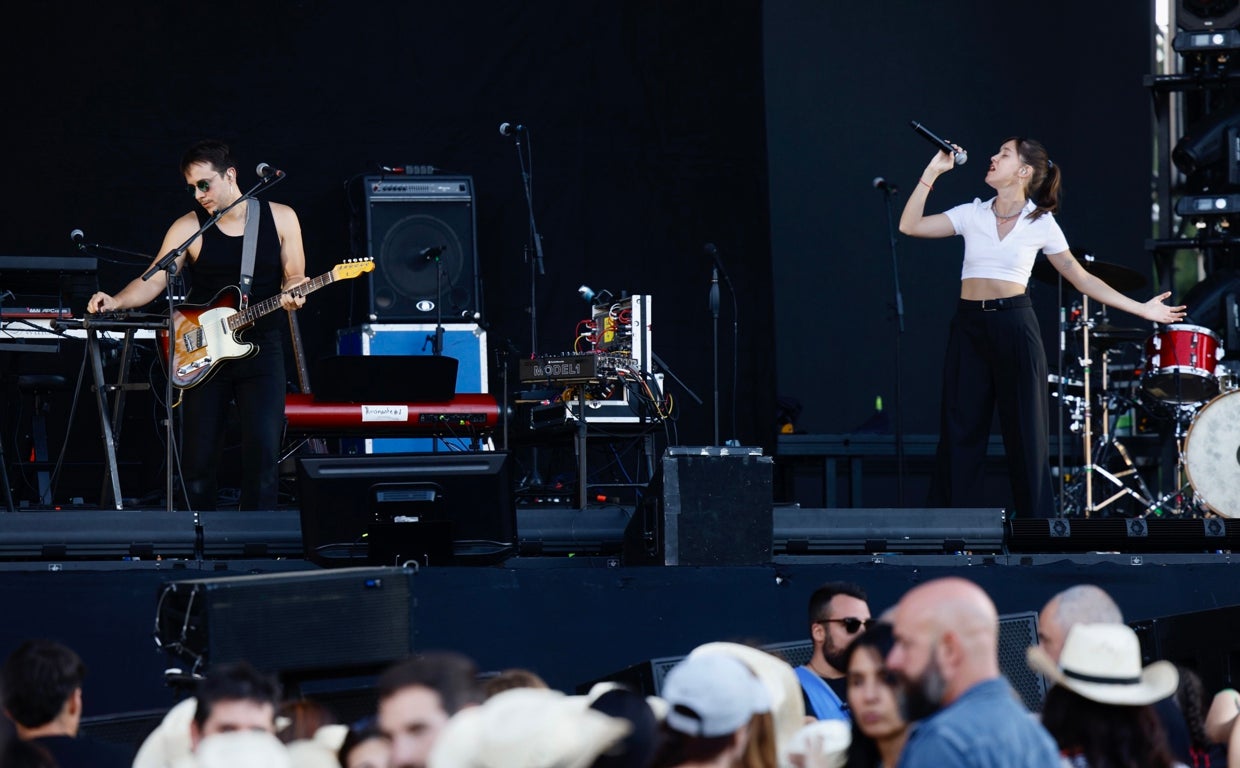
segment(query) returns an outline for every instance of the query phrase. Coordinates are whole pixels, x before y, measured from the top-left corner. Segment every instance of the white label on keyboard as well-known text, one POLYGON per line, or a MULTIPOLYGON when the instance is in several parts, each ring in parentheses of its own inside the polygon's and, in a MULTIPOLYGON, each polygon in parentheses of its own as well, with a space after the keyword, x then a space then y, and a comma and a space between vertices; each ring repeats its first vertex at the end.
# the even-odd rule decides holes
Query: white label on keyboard
POLYGON ((408 405, 361 405, 362 422, 406 422, 409 420, 408 405))

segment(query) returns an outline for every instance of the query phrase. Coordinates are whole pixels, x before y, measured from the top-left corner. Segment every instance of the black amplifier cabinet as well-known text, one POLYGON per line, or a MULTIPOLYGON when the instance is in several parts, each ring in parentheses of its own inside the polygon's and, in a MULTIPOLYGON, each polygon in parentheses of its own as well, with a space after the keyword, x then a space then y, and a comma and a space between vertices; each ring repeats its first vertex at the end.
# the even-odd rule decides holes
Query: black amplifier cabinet
POLYGON ((159 591, 156 618, 156 643, 175 658, 202 670, 219 663, 246 660, 259 669, 288 679, 326 677, 371 673, 412 653, 412 570, 401 568, 346 568, 339 569, 226 577, 169 582, 159 591))

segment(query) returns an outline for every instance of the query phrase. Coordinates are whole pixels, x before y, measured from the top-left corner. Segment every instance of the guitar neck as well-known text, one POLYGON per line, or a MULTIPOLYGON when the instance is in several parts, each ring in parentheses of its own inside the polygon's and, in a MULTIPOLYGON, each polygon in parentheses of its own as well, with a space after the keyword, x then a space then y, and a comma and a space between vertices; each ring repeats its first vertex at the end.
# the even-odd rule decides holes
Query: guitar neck
POLYGON ((245 309, 237 312, 227 318, 227 325, 231 331, 237 331, 248 327, 264 316, 281 307, 281 299, 284 294, 291 294, 303 297, 335 281, 335 272, 331 271, 312 279, 307 282, 262 301, 251 305, 245 309))

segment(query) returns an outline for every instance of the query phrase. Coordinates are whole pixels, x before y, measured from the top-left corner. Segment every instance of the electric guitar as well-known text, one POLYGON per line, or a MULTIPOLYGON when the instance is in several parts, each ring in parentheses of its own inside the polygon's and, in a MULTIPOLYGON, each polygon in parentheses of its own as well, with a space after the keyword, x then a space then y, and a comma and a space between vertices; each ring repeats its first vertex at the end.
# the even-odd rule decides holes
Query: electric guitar
POLYGON ((183 389, 190 388, 206 380, 223 361, 251 356, 258 352, 258 345, 241 341, 237 334, 251 326, 260 318, 280 308, 283 293, 303 297, 335 281, 355 278, 375 268, 373 260, 366 259, 337 264, 333 270, 275 296, 241 309, 241 292, 236 286, 223 289, 207 304, 175 306, 172 311, 173 344, 169 345, 167 329, 159 333, 160 349, 167 364, 169 356, 173 361, 167 367, 174 386, 183 389))

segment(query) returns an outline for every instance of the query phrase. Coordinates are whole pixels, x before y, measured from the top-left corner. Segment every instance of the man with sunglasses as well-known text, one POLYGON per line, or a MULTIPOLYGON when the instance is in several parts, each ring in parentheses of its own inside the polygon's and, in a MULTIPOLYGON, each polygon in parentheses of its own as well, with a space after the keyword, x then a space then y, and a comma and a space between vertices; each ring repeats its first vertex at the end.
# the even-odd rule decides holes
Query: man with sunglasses
POLYGON ((806 664, 796 668, 805 700, 806 713, 820 720, 850 720, 846 698, 845 653, 855 638, 873 623, 865 592, 860 586, 849 582, 827 582, 814 591, 808 602, 808 620, 813 649, 811 657, 806 664))
MULTIPOLYGON (((245 334, 245 341, 258 344, 259 354, 228 361, 203 382, 182 392, 182 446, 180 466, 188 502, 193 510, 214 510, 218 502, 217 473, 230 404, 235 402, 241 426, 241 509, 274 509, 278 501, 278 458, 283 427, 286 380, 283 356, 283 319, 277 312, 260 317, 245 334)), ((189 274, 188 304, 209 305, 223 290, 240 285, 248 206, 244 203, 229 208, 242 197, 236 162, 228 145, 209 139, 192 145, 182 157, 180 168, 188 191, 198 206, 174 221, 164 236, 159 258, 194 238, 176 262, 177 274, 189 274), (214 216, 215 224, 205 229, 200 237, 193 236, 214 216)), ((255 207, 258 218, 252 278, 247 294, 258 302, 280 294, 280 304, 289 311, 301 307, 306 299, 283 292, 307 281, 301 230, 296 212, 287 205, 265 201, 255 207)), ((159 270, 148 280, 134 279, 114 296, 99 291, 88 300, 87 311, 93 313, 139 308, 165 295, 168 273, 159 270)))

